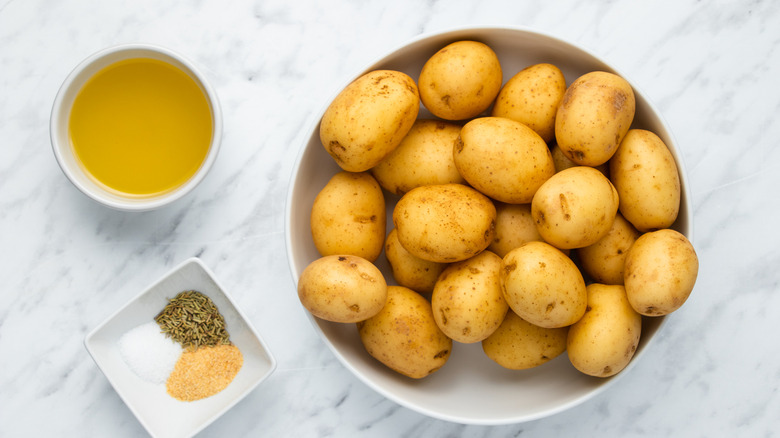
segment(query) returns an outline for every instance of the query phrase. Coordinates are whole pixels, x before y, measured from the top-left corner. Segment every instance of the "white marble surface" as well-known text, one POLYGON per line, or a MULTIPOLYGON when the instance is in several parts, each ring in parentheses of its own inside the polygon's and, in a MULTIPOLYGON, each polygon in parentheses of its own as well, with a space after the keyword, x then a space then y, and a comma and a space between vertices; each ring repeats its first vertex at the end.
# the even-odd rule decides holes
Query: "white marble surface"
POLYGON ((203 432, 202 436, 728 436, 773 436, 780 428, 780 345, 775 332, 780 314, 780 241, 775 224, 780 211, 780 123, 775 122, 780 106, 780 3, 771 1, 556 1, 450 2, 403 0, 388 2, 334 1, 193 1, 1 0, 0 5, 0 327, 0 437, 53 436, 143 436, 145 432, 82 347, 85 334, 160 275, 190 256, 200 256, 231 292, 269 344, 280 365, 267 382, 203 432), (579 43, 625 72, 660 108, 678 140, 689 174, 695 212, 695 242, 702 266, 692 298, 670 320, 642 360, 615 386, 591 400, 558 415, 523 424, 495 427, 459 425, 431 419, 386 400, 351 375, 321 342, 297 302, 285 255, 283 215, 289 176, 303 137, 302 128, 341 83, 381 55, 417 35, 467 25, 522 25, 579 43), (105 46, 126 42, 153 42, 184 53, 205 70, 220 96, 225 118, 223 148, 212 172, 195 192, 168 208, 138 215, 112 211, 93 203, 69 184, 54 160, 48 137, 49 110, 60 83, 80 60, 105 46))

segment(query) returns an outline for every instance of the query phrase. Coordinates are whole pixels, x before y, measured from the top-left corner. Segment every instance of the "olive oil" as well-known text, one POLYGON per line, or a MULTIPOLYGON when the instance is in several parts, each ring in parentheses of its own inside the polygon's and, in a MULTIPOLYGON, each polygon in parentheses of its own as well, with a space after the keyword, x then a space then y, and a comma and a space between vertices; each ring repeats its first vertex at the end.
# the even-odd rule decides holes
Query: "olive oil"
POLYGON ((162 61, 148 58, 135 58, 117 62, 99 71, 84 85, 75 98, 70 114, 69 131, 71 145, 82 167, 96 183, 120 195, 131 197, 150 197, 168 192, 186 183, 198 170, 207 156, 213 133, 212 113, 206 96, 195 80, 178 68, 162 61))

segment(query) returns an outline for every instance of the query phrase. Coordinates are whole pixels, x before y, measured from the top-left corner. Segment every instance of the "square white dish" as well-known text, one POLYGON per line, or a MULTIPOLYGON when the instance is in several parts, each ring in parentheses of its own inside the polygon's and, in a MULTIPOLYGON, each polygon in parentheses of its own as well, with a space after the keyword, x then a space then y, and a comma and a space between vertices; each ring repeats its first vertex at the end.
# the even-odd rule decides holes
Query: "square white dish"
POLYGON ((115 390, 151 436, 171 438, 190 437, 201 431, 251 392, 275 370, 276 362, 264 341, 208 268, 197 258, 190 258, 170 271, 122 307, 89 333, 84 342, 87 350, 115 390), (238 347, 243 356, 243 366, 228 387, 213 396, 191 402, 180 401, 167 394, 165 384, 156 384, 145 381, 131 370, 120 355, 118 341, 122 335, 139 325, 153 321, 155 317, 176 294, 188 290, 195 290, 209 296, 225 319, 231 341, 238 347))

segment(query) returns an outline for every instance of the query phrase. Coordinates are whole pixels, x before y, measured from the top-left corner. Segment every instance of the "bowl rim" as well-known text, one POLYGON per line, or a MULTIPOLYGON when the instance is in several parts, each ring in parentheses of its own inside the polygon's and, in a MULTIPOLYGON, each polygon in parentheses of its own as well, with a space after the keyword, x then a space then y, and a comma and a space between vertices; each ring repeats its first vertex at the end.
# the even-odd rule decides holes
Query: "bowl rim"
POLYGON ((175 51, 159 45, 147 43, 125 43, 106 47, 89 55, 77 64, 66 77, 60 86, 53 102, 50 114, 49 132, 51 146, 57 163, 69 181, 80 191, 94 201, 113 209, 125 211, 146 211, 156 209, 172 203, 190 193, 205 177, 213 166, 220 151, 223 131, 223 116, 220 102, 215 89, 202 71, 190 59, 175 51), (194 175, 183 184, 171 190, 155 196, 132 198, 109 192, 95 183, 84 184, 83 179, 90 179, 83 170, 69 163, 68 157, 73 155, 69 140, 61 136, 61 131, 67 127, 72 100, 83 85, 78 81, 87 81, 101 68, 122 60, 143 57, 151 56, 177 68, 195 80, 205 96, 210 106, 213 129, 211 141, 207 155, 194 175), (96 72, 86 73, 98 65, 96 72))
MULTIPOLYGON (((603 64, 622 77, 630 84, 636 94, 641 95, 650 112, 656 117, 664 130, 664 134, 674 146, 671 150, 679 170, 683 202, 687 205, 688 216, 682 227, 687 238, 693 243, 693 215, 690 189, 685 162, 669 124, 655 105, 635 82, 603 57, 597 55, 585 46, 578 45, 549 33, 532 27, 503 25, 475 25, 473 26, 458 26, 422 33, 390 48, 339 83, 318 110, 309 117, 303 131, 304 135, 291 172, 285 203, 285 241, 289 268, 296 289, 298 284, 298 278, 296 270, 297 263, 292 253, 293 245, 291 232, 293 199, 296 190, 299 171, 310 139, 330 103, 344 87, 362 75, 373 69, 398 52, 412 46, 434 38, 454 40, 466 36, 498 31, 510 32, 544 38, 582 53, 603 64)), ((601 394, 630 372, 659 337, 659 333, 670 320, 665 317, 658 317, 659 323, 654 334, 634 356, 627 366, 618 374, 604 379, 603 383, 579 397, 540 412, 497 419, 487 419, 465 418, 435 411, 397 396, 374 382, 350 364, 344 355, 323 332, 315 317, 301 306, 301 308, 320 338, 344 367, 367 386, 386 398, 400 405, 432 418, 460 424, 492 426, 518 424, 551 416, 575 407, 601 394)))

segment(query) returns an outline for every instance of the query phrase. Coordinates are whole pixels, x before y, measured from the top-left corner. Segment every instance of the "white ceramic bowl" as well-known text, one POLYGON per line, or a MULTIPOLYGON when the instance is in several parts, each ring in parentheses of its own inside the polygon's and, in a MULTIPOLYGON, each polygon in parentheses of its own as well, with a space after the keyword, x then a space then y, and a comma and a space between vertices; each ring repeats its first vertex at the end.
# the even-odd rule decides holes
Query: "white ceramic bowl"
POLYGON ((181 438, 193 436, 210 424, 251 392, 275 370, 276 362, 264 341, 224 288, 218 283, 213 273, 197 258, 191 258, 173 269, 126 304, 87 335, 85 339, 85 346, 99 368, 122 399, 149 433, 154 437, 181 438), (232 382, 222 391, 210 397, 191 402, 182 402, 168 395, 164 384, 150 383, 137 376, 122 359, 117 343, 121 336, 137 326, 153 321, 155 317, 176 294, 187 290, 196 290, 210 297, 224 318, 231 341, 242 353, 244 362, 242 367, 232 382))
POLYGON ((204 178, 212 166, 220 150, 222 131, 222 112, 216 92, 196 66, 180 54, 162 47, 146 44, 128 44, 107 48, 88 57, 77 66, 64 81, 60 88, 53 104, 50 120, 50 134, 54 155, 60 167, 70 181, 82 192, 92 199, 109 207, 127 211, 143 211, 155 209, 172 203, 193 190, 204 178), (150 58, 166 62, 189 75, 199 86, 206 97, 210 107, 213 127, 211 143, 206 157, 199 169, 187 182, 176 188, 163 194, 150 197, 128 197, 108 190, 95 182, 81 167, 70 144, 68 129, 71 108, 78 93, 87 81, 96 73, 105 67, 119 61, 134 58, 150 58))
MULTIPOLYGON (((565 354, 537 368, 519 371, 504 369, 486 357, 479 344, 454 343, 451 358, 439 371, 419 381, 408 379, 390 370, 368 355, 362 346, 354 325, 327 322, 310 316, 313 326, 343 365, 368 386, 401 405, 431 417, 464 424, 498 425, 525 422, 554 414, 584 402, 630 373, 633 365, 642 360, 647 347, 664 323, 665 318, 645 319, 640 344, 630 365, 616 376, 605 379, 589 377, 575 370, 565 354)), ((384 56, 336 87, 332 98, 351 81, 368 71, 381 68, 404 71, 416 80, 425 61, 440 48, 451 42, 466 39, 480 40, 493 48, 502 63, 504 82, 525 66, 547 61, 560 67, 569 83, 582 74, 596 69, 620 74, 631 83, 630 79, 592 54, 573 44, 539 32, 518 28, 466 28, 420 37, 384 56)), ((294 169, 287 199, 286 234, 289 263, 295 282, 307 265, 319 256, 313 243, 309 226, 311 206, 315 197, 332 175, 340 170, 321 145, 318 134, 320 118, 331 100, 326 102, 311 125, 294 169)), ((673 227, 692 239, 692 212, 687 179, 681 155, 667 125, 645 95, 632 83, 636 96, 636 117, 633 126, 651 130, 665 141, 677 161, 682 187, 682 200, 678 219, 673 227)), ((394 284, 386 258, 382 254, 377 262, 390 284, 394 284)), ((392 223, 392 205, 388 205, 388 232, 392 223)), ((422 107, 421 116, 431 115, 422 107)), ((394 198, 385 193, 391 204, 394 198)))

